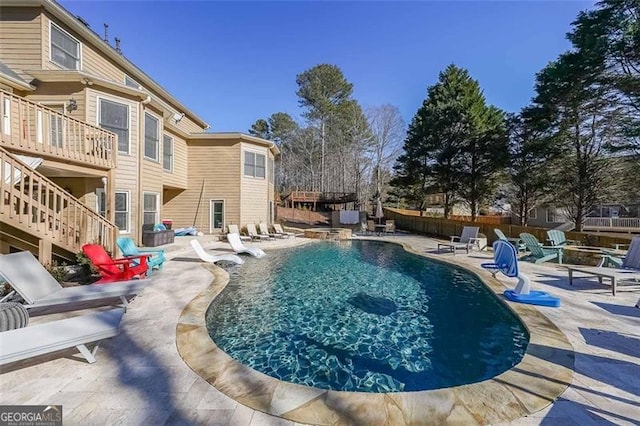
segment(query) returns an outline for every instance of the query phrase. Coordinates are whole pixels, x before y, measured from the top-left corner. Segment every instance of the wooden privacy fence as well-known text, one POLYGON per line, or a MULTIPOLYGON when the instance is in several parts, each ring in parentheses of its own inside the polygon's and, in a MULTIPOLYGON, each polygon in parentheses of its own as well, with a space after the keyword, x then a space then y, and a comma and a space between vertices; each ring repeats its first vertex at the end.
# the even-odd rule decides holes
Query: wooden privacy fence
MULTIPOLYGON (((496 215, 492 216, 476 216, 476 223, 481 224, 501 225, 502 224, 511 224, 511 217, 507 216, 499 216, 496 215)), ((402 209, 390 208, 387 210, 392 210, 406 216, 414 216, 421 217, 420 211, 416 210, 410 210, 402 209)), ((454 215, 450 215, 449 219, 456 221, 462 221, 471 222, 471 216, 454 215)), ((430 217, 429 212, 423 212, 424 214, 422 217, 437 219, 437 217, 431 216, 430 217)))
MULTIPOLYGON (((497 238, 493 230, 498 227, 506 236, 515 237, 524 232, 534 235, 541 243, 546 243, 547 235, 547 228, 529 227, 507 224, 494 224, 429 217, 421 217, 415 214, 406 214, 406 210, 391 208, 384 208, 385 218, 394 220, 397 228, 414 233, 433 236, 447 239, 451 236, 459 236, 464 226, 476 226, 480 228, 480 232, 487 237, 489 244, 493 243, 497 238)), ((614 244, 629 244, 630 236, 623 236, 619 237, 580 232, 565 232, 567 239, 578 240, 584 245, 603 247, 610 247, 614 244)))

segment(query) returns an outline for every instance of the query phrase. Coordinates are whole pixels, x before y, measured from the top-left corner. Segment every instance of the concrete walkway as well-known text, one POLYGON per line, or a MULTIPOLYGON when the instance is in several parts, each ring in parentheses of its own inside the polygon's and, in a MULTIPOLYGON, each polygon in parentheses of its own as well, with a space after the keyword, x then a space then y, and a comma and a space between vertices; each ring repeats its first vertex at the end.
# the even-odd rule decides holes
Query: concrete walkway
MULTIPOLYGON (((284 425, 293 423, 252 410, 223 395, 190 370, 177 353, 175 341, 176 324, 184 306, 211 282, 212 277, 187 246, 189 238, 178 238, 167 254, 170 259, 162 272, 154 274, 152 284, 133 300, 123 322, 120 335, 102 344, 97 354, 98 363, 90 365, 72 351, 37 358, 9 366, 0 377, 0 404, 62 404, 65 424, 101 425, 176 424, 284 425)), ((574 287, 568 285, 566 272, 557 266, 523 264, 520 268, 532 278, 534 289, 548 291, 562 298, 562 308, 538 308, 566 334, 576 353, 574 381, 561 398, 545 410, 519 420, 514 424, 638 424, 640 420, 640 309, 632 307, 640 296, 640 285, 620 286, 617 297, 613 297, 609 287, 599 285, 596 280, 576 280, 574 287)), ((384 239, 405 242, 422 251, 435 251, 437 240, 402 234, 384 239)), ((32 319, 32 324, 106 308, 84 305, 82 310, 58 313, 42 312, 32 319)), ((305 243, 303 238, 255 244, 268 252, 270 248, 305 243)), ((460 255, 476 266, 490 258, 490 254, 473 252, 468 256, 460 255)), ((223 248, 225 244, 214 242, 208 236, 201 241, 207 248, 223 248)), ((501 278, 509 288, 513 283, 501 278)))

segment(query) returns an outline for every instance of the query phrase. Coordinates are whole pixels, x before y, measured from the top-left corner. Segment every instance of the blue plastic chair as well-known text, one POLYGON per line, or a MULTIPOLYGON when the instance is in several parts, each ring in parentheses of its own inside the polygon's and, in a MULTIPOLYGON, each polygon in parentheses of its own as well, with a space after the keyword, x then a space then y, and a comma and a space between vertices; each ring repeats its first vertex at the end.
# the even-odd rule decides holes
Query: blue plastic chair
POLYGON ((509 241, 498 240, 493 243, 494 259, 494 263, 484 263, 480 266, 490 271, 495 276, 499 272, 508 277, 517 278, 518 282, 516 286, 513 290, 505 290, 503 294, 509 300, 517 302, 552 307, 556 307, 560 306, 560 299, 549 294, 543 291, 532 291, 529 277, 519 271, 517 254, 517 250, 509 241))
POLYGON ((147 276, 151 276, 153 268, 161 270, 166 259, 164 255, 164 249, 154 249, 146 248, 142 249, 138 248, 130 237, 118 237, 117 244, 124 256, 137 256, 147 254, 151 255, 147 261, 149 268, 147 272, 147 276))

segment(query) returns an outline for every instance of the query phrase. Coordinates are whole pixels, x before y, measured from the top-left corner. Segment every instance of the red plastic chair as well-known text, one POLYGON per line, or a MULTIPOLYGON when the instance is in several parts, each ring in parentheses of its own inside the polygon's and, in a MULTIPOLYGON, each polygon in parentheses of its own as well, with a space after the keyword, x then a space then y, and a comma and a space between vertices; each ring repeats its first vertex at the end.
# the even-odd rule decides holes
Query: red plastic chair
POLYGON ((113 259, 106 251, 103 246, 96 244, 87 244, 82 247, 83 253, 88 257, 101 274, 102 278, 93 284, 101 284, 133 279, 134 278, 144 278, 148 269, 147 260, 149 254, 113 259), (139 264, 134 264, 136 259, 139 259, 139 264))

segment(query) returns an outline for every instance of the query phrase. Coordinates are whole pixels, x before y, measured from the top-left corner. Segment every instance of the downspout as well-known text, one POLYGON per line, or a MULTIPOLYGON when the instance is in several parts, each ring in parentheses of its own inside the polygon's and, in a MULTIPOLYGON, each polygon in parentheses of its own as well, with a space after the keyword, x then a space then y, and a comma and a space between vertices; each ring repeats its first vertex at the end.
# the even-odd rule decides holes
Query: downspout
POLYGON ((142 241, 142 222, 144 202, 143 197, 142 178, 142 174, 144 150, 144 116, 145 110, 144 106, 151 102, 151 96, 148 95, 144 100, 140 101, 140 107, 138 115, 138 142, 137 146, 138 150, 138 176, 137 181, 138 197, 138 207, 136 217, 136 225, 137 229, 136 238, 140 245, 142 241))

